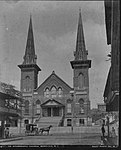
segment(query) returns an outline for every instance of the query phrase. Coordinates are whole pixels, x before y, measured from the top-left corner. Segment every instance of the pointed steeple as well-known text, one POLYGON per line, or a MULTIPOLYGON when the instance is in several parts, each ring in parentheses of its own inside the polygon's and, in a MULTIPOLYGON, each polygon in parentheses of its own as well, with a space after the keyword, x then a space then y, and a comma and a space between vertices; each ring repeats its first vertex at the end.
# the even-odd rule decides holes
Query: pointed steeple
POLYGON ((23 64, 36 64, 37 55, 36 57, 35 53, 34 40, 33 31, 32 22, 31 13, 30 16, 30 20, 29 24, 28 35, 27 40, 25 53, 24 58, 24 60, 23 64))
POLYGON ((79 9, 79 19, 78 24, 77 37, 76 46, 76 50, 74 54, 75 58, 75 60, 86 60, 87 58, 87 51, 86 50, 84 36, 83 27, 81 13, 81 9, 79 9))
POLYGON ((79 9, 79 18, 78 23, 77 36, 76 47, 76 51, 74 51, 74 57, 75 57, 74 61, 72 61, 70 62, 73 69, 80 67, 86 67, 91 68, 91 60, 87 60, 88 51, 86 49, 84 35, 82 20, 81 13, 81 9, 79 9))

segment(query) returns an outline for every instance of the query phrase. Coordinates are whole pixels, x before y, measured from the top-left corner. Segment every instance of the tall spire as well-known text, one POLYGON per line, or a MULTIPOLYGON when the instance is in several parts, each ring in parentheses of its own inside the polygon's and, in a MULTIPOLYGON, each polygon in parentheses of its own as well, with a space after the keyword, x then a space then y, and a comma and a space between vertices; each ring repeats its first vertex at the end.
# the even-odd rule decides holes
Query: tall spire
POLYGON ((77 34, 76 49, 75 53, 74 57, 75 55, 75 60, 87 60, 87 51, 86 50, 84 36, 83 27, 81 13, 81 9, 79 9, 79 16, 78 27, 77 34))
POLYGON ((37 55, 36 57, 35 53, 34 40, 33 32, 32 21, 31 13, 30 16, 30 20, 29 24, 28 35, 27 40, 25 53, 24 57, 24 61, 23 64, 36 64, 37 55))

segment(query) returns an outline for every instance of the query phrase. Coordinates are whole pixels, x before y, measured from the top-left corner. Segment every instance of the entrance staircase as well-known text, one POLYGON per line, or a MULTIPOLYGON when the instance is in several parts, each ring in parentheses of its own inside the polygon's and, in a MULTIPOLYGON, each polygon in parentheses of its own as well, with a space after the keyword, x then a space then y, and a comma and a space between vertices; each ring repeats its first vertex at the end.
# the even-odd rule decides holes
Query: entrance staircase
POLYGON ((60 122, 62 119, 62 117, 40 117, 42 118, 38 118, 40 119, 36 121, 36 125, 37 124, 39 128, 44 127, 49 127, 47 126, 52 125, 54 127, 58 127, 60 122))

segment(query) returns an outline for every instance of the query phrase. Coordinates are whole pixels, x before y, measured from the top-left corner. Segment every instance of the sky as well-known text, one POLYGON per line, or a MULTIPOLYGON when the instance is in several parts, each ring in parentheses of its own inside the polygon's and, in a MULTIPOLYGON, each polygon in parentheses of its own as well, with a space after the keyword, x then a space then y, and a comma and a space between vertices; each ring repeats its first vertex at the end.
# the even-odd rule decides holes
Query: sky
POLYGON ((88 59, 92 60, 91 68, 89 70, 89 84, 91 108, 96 108, 98 103, 103 103, 103 94, 108 72, 110 65, 110 61, 105 61, 108 59, 107 54, 110 53, 110 46, 107 45, 105 22, 104 5, 103 1, 25 1, 15 0, 11 1, 6 0, 4 1, 0 1, 0 81, 3 82, 15 85, 18 90, 20 90, 20 84, 21 72, 17 65, 22 64, 25 51, 28 29, 29 24, 30 14, 32 15, 33 30, 34 34, 35 52, 37 56, 37 65, 43 70, 39 73, 38 80, 38 86, 51 74, 54 69, 55 73, 69 85, 73 88, 73 70, 71 67, 70 61, 74 60, 73 52, 75 51, 76 45, 77 29, 79 13, 79 8, 81 8, 83 25, 84 33, 86 48, 88 51, 88 59))

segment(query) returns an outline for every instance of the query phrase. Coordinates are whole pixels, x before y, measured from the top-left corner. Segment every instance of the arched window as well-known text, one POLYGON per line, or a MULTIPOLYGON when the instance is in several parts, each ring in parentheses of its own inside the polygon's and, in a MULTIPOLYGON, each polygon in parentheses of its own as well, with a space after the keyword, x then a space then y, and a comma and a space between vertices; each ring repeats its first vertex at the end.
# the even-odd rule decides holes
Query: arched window
POLYGON ((81 99, 78 100, 80 101, 78 101, 80 105, 84 105, 84 101, 81 97, 81 99))
POLYGON ((52 98, 56 97, 57 93, 56 87, 54 86, 52 86, 51 90, 51 94, 52 98))
POLYGON ((84 86, 84 76, 81 72, 78 77, 78 86, 79 88, 83 88, 84 86))
POLYGON ((40 100, 37 100, 36 103, 36 114, 40 114, 40 100))
POLYGON ((30 79, 30 76, 27 75, 26 78, 27 80, 30 79))
POLYGON ((67 103, 71 103, 73 101, 71 99, 67 99, 67 103))
POLYGON ((58 89, 58 96, 61 97, 62 97, 62 88, 60 86, 58 89))
POLYGON ((72 111, 72 104, 70 99, 68 99, 67 102, 67 113, 71 113, 72 111))
POLYGON ((25 102, 25 114, 29 114, 29 101, 27 99, 25 102))
POLYGON ((45 90, 44 95, 45 97, 49 97, 49 92, 50 94, 48 86, 45 90))
POLYGON ((79 112, 80 114, 84 113, 84 100, 83 99, 79 99, 79 102, 78 100, 80 107, 80 111, 79 112))
POLYGON ((30 76, 27 75, 25 78, 26 82, 26 89, 25 88, 24 91, 26 90, 26 93, 27 92, 31 91, 31 87, 30 86, 31 82, 30 79, 31 81, 30 76))

